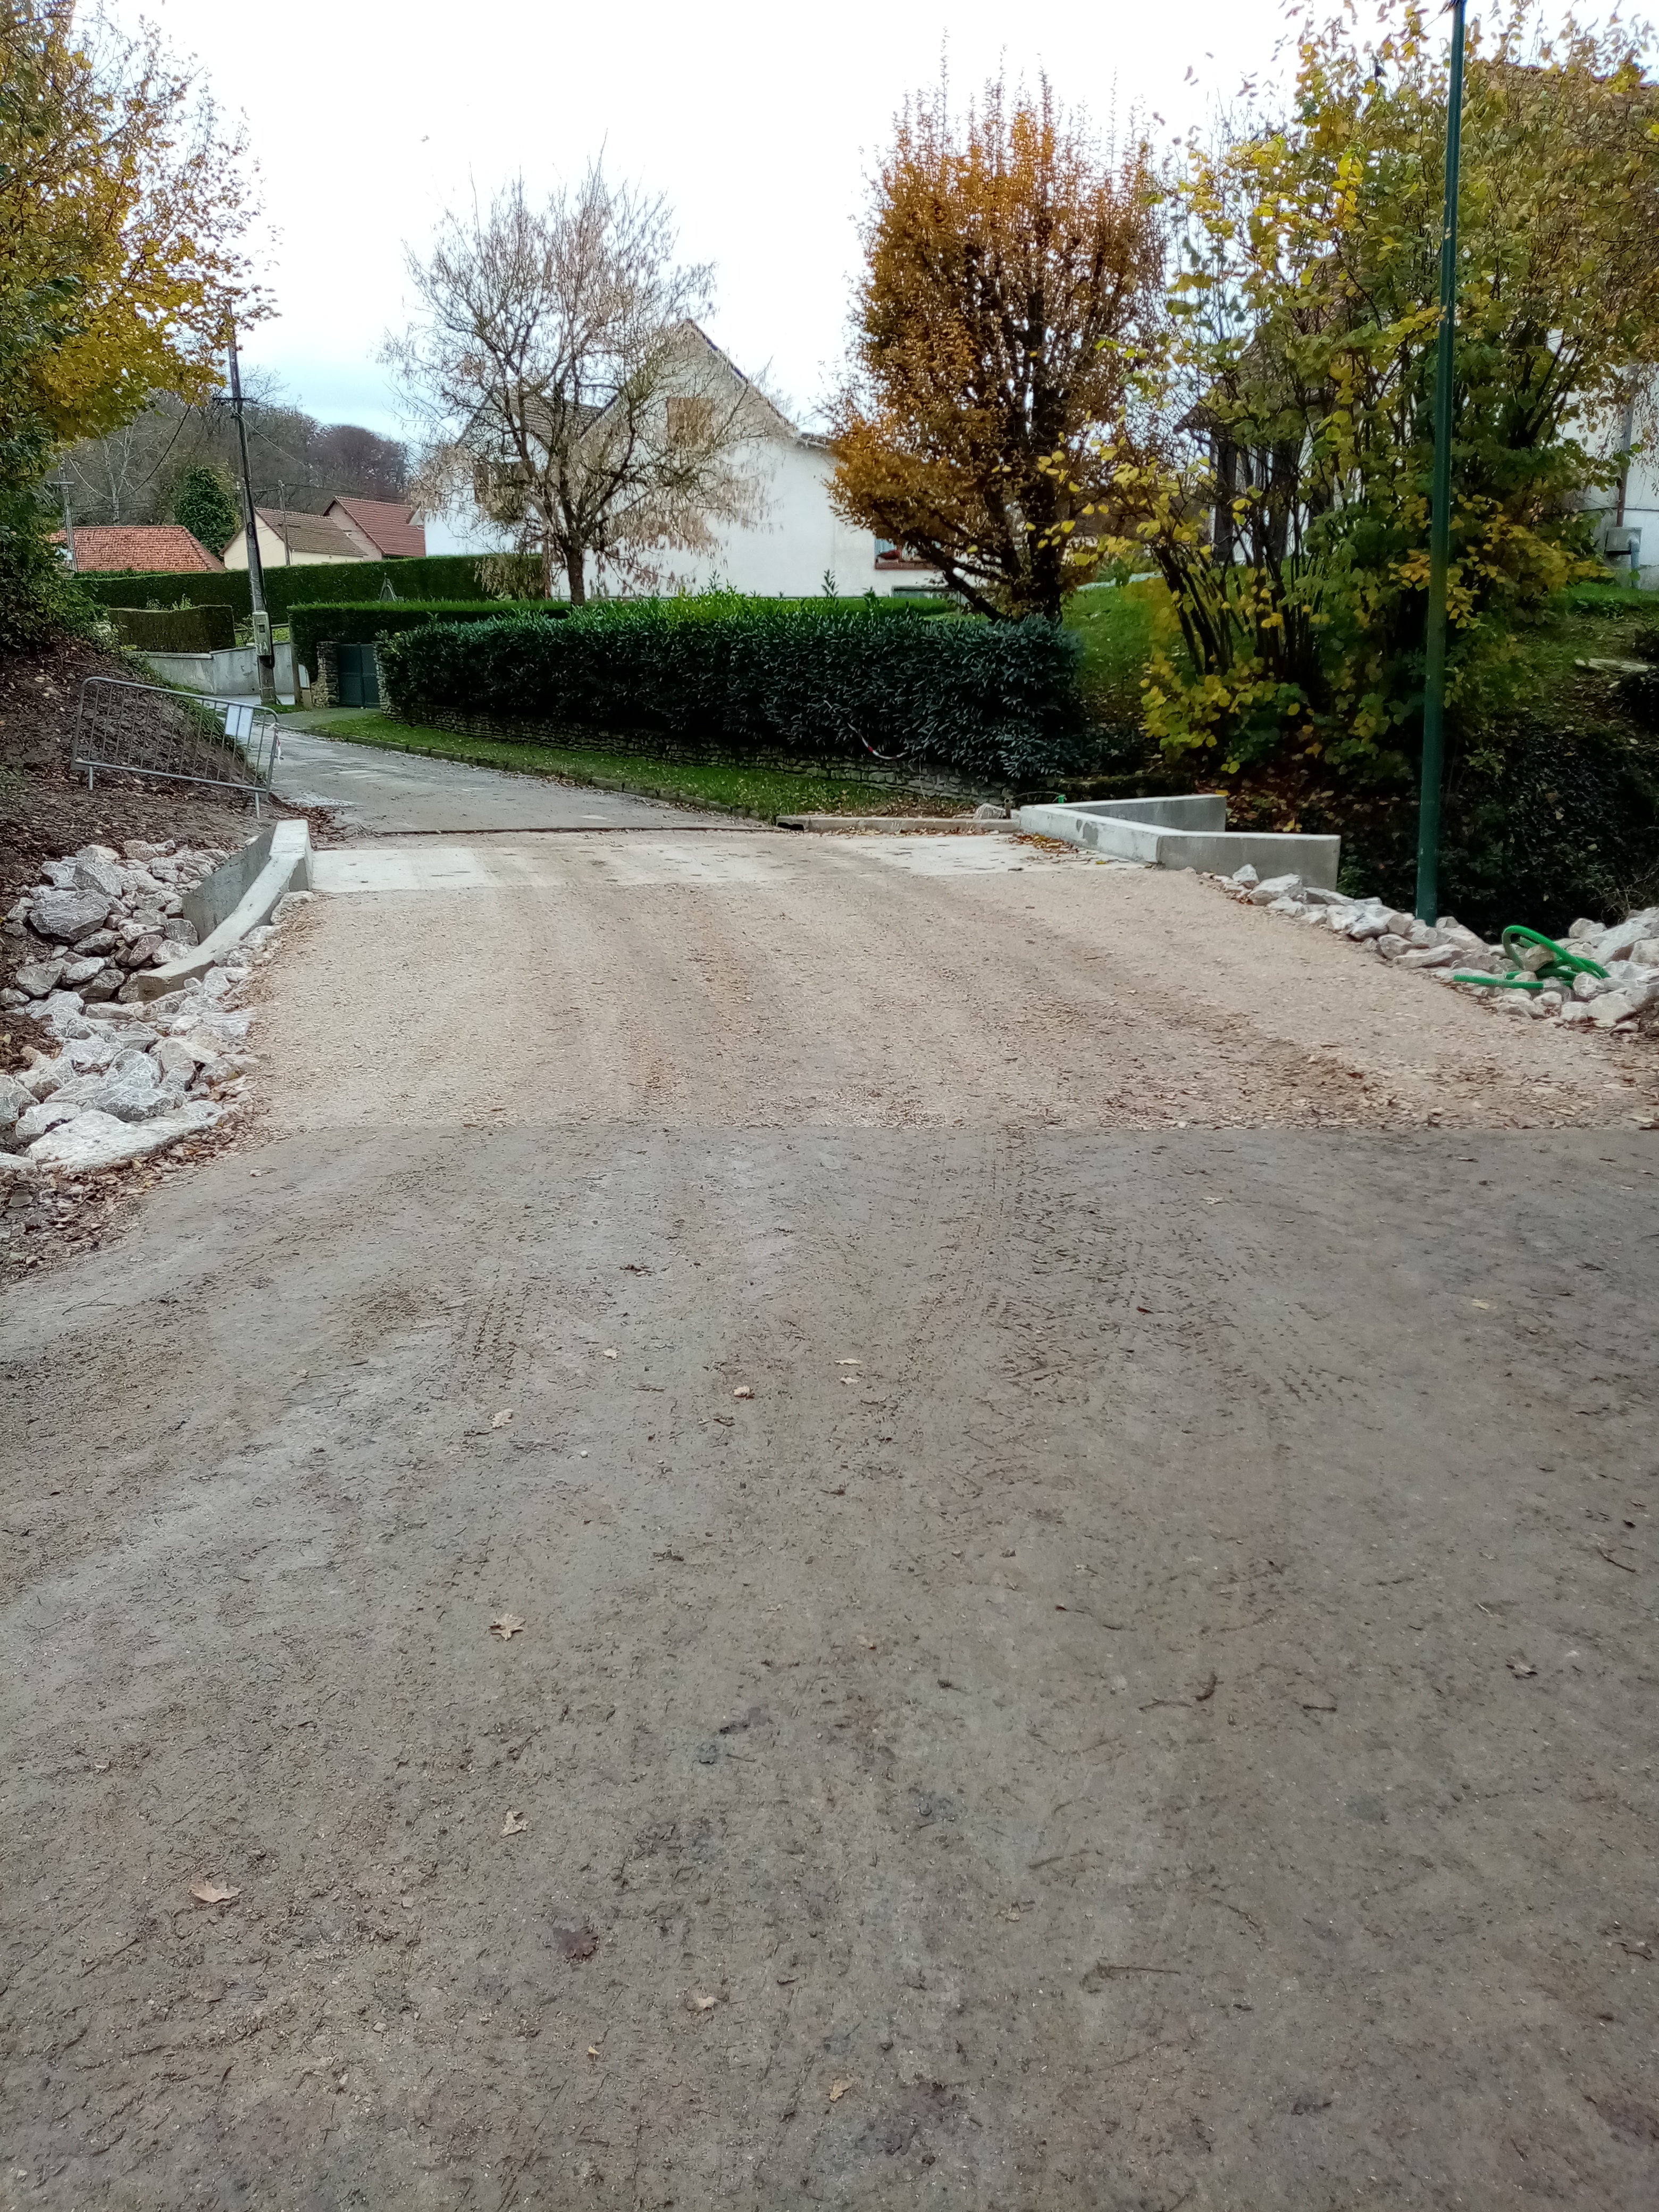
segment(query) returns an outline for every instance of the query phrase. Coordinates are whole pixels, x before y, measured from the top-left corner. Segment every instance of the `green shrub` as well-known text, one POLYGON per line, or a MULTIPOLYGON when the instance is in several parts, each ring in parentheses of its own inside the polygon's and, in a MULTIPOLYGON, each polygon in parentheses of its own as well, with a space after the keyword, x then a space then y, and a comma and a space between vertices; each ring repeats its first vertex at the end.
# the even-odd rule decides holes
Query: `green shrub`
MULTIPOLYGON (((266 606, 274 623, 286 619, 293 605, 328 602, 355 603, 377 598, 388 581, 398 600, 437 601, 500 606, 503 602, 489 600, 478 580, 478 556, 438 556, 393 561, 305 564, 291 567, 269 566, 264 572, 266 606)), ((185 599, 193 604, 224 604, 245 621, 252 611, 246 570, 179 572, 115 571, 80 574, 78 581, 91 597, 107 606, 154 600, 169 607, 185 599)))
POLYGON ((525 615, 464 625, 445 621, 387 640, 382 659, 393 710, 406 720, 450 714, 524 725, 613 732, 653 731, 717 744, 733 753, 780 749, 821 758, 881 757, 947 765, 973 775, 1022 778, 1055 772, 1080 757, 1076 641, 1057 626, 1035 617, 1016 624, 927 617, 860 603, 763 601, 714 593, 698 599, 606 603, 574 611, 562 623, 525 615))
POLYGON ((36 649, 58 633, 87 634, 100 612, 79 587, 80 580, 67 568, 48 537, 53 520, 31 488, 6 487, 0 482, 0 657, 36 649))
POLYGON ((107 611, 123 644, 143 653, 204 653, 233 647, 235 642, 235 617, 228 605, 216 605, 161 609, 112 607, 107 611))
POLYGON ((150 572, 128 570, 77 574, 76 581, 83 592, 106 610, 131 605, 169 611, 179 606, 222 605, 228 608, 234 617, 246 621, 251 614, 251 599, 246 571, 150 572))
POLYGON ((289 610, 289 629, 297 663, 317 675, 317 650, 321 642, 367 642, 440 619, 453 623, 496 620, 505 611, 534 611, 554 618, 569 610, 541 601, 532 603, 415 601, 393 602, 372 599, 356 603, 296 604, 289 610))

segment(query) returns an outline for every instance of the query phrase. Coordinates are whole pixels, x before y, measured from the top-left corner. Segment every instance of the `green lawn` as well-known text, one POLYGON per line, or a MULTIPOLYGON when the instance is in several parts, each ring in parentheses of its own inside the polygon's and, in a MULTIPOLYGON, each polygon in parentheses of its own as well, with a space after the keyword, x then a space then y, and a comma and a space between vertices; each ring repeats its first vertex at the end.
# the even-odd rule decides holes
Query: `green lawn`
POLYGON ((671 763, 617 752, 460 737, 434 729, 404 725, 382 714, 374 711, 341 715, 313 713, 305 719, 319 736, 516 772, 540 775, 768 821, 794 813, 872 814, 925 812, 941 815, 971 811, 969 802, 875 787, 862 783, 742 766, 671 763))

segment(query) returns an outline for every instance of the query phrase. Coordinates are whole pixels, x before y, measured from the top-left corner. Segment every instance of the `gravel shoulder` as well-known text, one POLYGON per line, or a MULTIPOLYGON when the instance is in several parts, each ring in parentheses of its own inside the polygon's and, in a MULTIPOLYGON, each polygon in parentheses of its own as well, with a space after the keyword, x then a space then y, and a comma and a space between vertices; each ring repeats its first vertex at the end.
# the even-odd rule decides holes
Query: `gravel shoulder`
POLYGON ((1653 2177, 1655 2018, 1652 1359, 1656 1173, 1649 1049, 1520 1024, 1182 879, 1008 851, 733 835, 375 844, 319 857, 336 872, 259 977, 263 1109, 239 1146, 155 1188, 128 1238, 8 1295, 0 1427, 23 1443, 3 1512, 0 2102, 4 2205, 969 2206, 995 2212, 1638 2204, 1653 2177))

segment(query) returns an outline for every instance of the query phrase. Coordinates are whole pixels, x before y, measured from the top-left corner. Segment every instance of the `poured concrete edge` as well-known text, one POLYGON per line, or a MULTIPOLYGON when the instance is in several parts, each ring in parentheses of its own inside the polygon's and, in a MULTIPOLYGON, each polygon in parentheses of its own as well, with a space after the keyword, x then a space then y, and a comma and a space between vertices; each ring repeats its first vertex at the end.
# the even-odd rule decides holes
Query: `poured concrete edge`
POLYGON ((836 834, 921 834, 978 835, 1014 832, 1018 825, 1011 817, 980 820, 969 817, 848 817, 836 815, 806 814, 776 817, 776 826, 785 830, 836 834))
MULTIPOLYGON (((1020 830, 1066 842, 1086 851, 1164 869, 1191 869, 1230 875, 1249 862, 1264 878, 1293 873, 1310 886, 1334 889, 1341 848, 1339 836, 1173 827, 1135 817, 1109 806, 1096 810, 1053 805, 1020 808, 1017 819, 1020 830)), ((1171 801, 1152 803, 1169 808, 1171 801)))
MULTIPOLYGON (((289 821, 273 826, 263 866, 226 918, 191 953, 161 968, 134 971, 132 997, 142 1001, 161 997, 204 975, 252 929, 267 922, 280 900, 291 890, 310 889, 311 860, 308 825, 303 821, 289 821)), ((226 870, 245 869, 246 864, 240 853, 225 864, 226 870)))

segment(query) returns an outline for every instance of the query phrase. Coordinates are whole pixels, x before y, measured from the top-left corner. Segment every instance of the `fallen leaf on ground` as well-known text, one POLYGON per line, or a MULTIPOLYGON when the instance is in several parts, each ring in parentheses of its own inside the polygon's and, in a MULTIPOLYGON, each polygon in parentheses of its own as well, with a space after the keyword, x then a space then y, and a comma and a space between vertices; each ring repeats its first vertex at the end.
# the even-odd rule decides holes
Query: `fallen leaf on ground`
POLYGON ((619 1351, 615 1348, 606 1348, 603 1352, 602 1356, 611 1359, 619 1358, 619 1351))
POLYGON ((507 1409, 497 1413, 493 1418, 490 1425, 496 1429, 505 1426, 514 1418, 513 1409, 507 1409))
POLYGON ((848 1358, 837 1360, 836 1364, 842 1366, 857 1366, 863 1364, 860 1359, 848 1358))
POLYGON ((587 2048, 587 2055, 596 2058, 600 2056, 599 2045, 590 2045, 587 2048))
POLYGON ((1208 1701, 1213 1695, 1218 1686, 1218 1678, 1212 1670, 1194 1694, 1194 1703, 1203 1703, 1208 1701))
POLYGON ((1528 1677, 1536 1675, 1536 1668, 1522 1656, 1517 1655, 1509 1659, 1507 1662, 1510 1671, 1517 1677, 1528 1677))
POLYGON ((191 1884, 191 1893, 193 1898, 204 1904, 213 1905, 234 1900, 240 1897, 240 1889, 208 1880, 191 1884))
POLYGON ((515 1811, 508 1810, 501 1832, 503 1837, 522 1832, 527 1826, 527 1821, 515 1811))
POLYGON ((570 1963, 579 1963, 591 1958, 598 1949, 598 1937, 591 1929, 585 1925, 560 1927, 554 1931, 562 1955, 570 1963))
POLYGON ((1225 1197, 1206 1197, 1204 1201, 1206 1205, 1214 1206, 1227 1202, 1225 1197))
POLYGON ((710 1995, 702 1995, 693 1992, 689 1998, 690 2008, 698 2013, 705 2013, 716 2008, 719 2001, 717 1996, 710 1995))
POLYGON ((1297 1701, 1304 1711, 1334 1712, 1338 1709, 1336 1698, 1326 1691, 1309 1691, 1299 1695, 1297 1701))
POLYGON ((1491 1310, 1491 1302, 1480 1299, 1471 1299, 1472 1305, 1480 1310, 1491 1310))
POLYGON ((504 1641, 509 1640, 515 1634, 523 1631, 526 1624, 522 1619, 509 1613, 504 1613, 490 1622, 489 1632, 504 1641))
POLYGON ((829 2101, 833 2102, 839 2101, 854 2085, 851 2079, 842 2079, 833 2083, 829 2093, 829 2101))
POLYGON ((732 1395, 735 1399, 743 1400, 753 1399, 754 1392, 750 1386, 740 1386, 733 1389, 732 1395))

